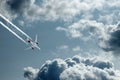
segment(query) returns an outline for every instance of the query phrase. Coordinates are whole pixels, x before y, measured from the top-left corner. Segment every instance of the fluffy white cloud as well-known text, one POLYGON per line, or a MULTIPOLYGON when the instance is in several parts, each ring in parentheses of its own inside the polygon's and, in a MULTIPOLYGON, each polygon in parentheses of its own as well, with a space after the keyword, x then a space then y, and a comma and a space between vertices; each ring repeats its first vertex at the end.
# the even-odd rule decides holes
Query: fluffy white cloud
POLYGON ((93 20, 86 20, 82 19, 82 20, 77 21, 79 22, 74 23, 66 28, 61 27, 57 27, 56 30, 61 31, 65 31, 67 35, 68 36, 74 38, 79 38, 84 40, 88 40, 92 37, 98 35, 96 36, 102 37, 106 37, 107 36, 106 33, 107 32, 105 28, 107 26, 102 23, 98 22, 97 22, 93 20))
POLYGON ((111 70, 106 69, 102 70, 94 67, 88 66, 87 67, 83 65, 76 65, 67 69, 62 73, 61 72, 60 79, 61 80, 119 80, 119 77, 115 76, 117 77, 114 77, 115 74, 113 69, 113 72, 111 68, 111 70))
MULTIPOLYGON (((62 59, 56 59, 52 61, 48 61, 42 66, 37 74, 37 77, 33 78, 33 80, 119 80, 120 78, 120 72, 119 70, 115 70, 113 64, 110 62, 105 60, 101 60, 96 58, 82 58, 78 56, 74 56, 73 58, 69 58, 64 60, 62 59)), ((29 76, 26 77, 29 79, 29 76)), ((26 71, 25 72, 26 74, 26 71)))
POLYGON ((78 46, 77 46, 73 48, 72 51, 81 51, 82 49, 78 46))
POLYGON ((39 71, 39 69, 35 69, 31 67, 26 67, 28 68, 24 68, 24 75, 25 79, 26 77, 30 80, 32 80, 37 77, 37 75, 39 71))

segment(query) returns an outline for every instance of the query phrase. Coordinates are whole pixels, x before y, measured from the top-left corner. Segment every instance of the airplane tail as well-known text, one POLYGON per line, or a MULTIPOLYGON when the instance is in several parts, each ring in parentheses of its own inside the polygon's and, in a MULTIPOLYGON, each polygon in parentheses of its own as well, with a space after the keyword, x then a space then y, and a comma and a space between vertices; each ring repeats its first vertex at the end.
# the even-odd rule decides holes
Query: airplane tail
POLYGON ((35 43, 38 44, 38 39, 37 41, 38 38, 36 33, 35 39, 35 43))
POLYGON ((37 40, 37 33, 35 37, 35 42, 39 42, 37 40))

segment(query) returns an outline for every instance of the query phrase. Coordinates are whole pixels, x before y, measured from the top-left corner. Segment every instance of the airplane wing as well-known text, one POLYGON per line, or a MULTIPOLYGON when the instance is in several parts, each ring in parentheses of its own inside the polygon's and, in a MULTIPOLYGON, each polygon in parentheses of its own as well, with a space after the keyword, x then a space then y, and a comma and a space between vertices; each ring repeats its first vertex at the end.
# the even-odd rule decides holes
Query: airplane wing
POLYGON ((36 48, 40 50, 40 47, 36 46, 36 48))
POLYGON ((35 42, 39 42, 37 40, 37 35, 36 33, 35 42))
POLYGON ((32 48, 30 47, 29 47, 24 50, 28 50, 32 48))
POLYGON ((40 47, 36 46, 31 46, 25 49, 26 50, 30 50, 28 49, 36 48, 40 50, 40 47))

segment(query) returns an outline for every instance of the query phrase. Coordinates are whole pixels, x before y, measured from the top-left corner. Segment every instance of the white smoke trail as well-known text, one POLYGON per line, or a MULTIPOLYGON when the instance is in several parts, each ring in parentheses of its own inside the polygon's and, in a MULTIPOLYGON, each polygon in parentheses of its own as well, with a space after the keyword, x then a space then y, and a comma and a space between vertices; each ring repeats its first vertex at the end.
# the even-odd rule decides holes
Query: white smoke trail
POLYGON ((15 28, 28 38, 31 39, 31 37, 29 36, 19 28, 6 18, 2 15, 0 14, 1 17, 9 23, 15 28))
POLYGON ((24 40, 18 35, 8 27, 0 21, 0 24, 13 34, 19 39, 25 43, 27 44, 25 40, 24 40))

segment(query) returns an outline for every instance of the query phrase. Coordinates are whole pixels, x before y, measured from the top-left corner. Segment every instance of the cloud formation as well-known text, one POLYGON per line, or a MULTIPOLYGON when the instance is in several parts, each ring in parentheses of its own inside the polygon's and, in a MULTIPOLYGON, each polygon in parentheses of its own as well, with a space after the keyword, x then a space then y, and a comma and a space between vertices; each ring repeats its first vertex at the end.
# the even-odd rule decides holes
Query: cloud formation
POLYGON ((102 39, 100 45, 101 48, 106 51, 111 51, 116 55, 120 54, 120 23, 118 23, 118 24, 113 26, 111 30, 109 30, 109 37, 106 39, 102 39))
POLYGON ((4 0, 0 0, 0 13, 5 15, 8 16, 14 16, 16 13, 16 17, 18 17, 19 14, 25 18, 25 19, 30 20, 44 20, 53 21, 57 20, 68 21, 72 20, 77 17, 80 16, 79 18, 90 19, 94 19, 101 22, 112 23, 117 22, 115 21, 119 20, 118 16, 120 16, 119 13, 119 5, 120 1, 118 0, 107 1, 105 0, 93 0, 95 1, 89 0, 90 1, 84 0, 64 0, 66 1, 60 0, 42 0, 39 2, 36 0, 4 0), (9 13, 11 14, 6 14, 9 13), (113 19, 114 17, 114 21, 113 19))
POLYGON ((35 5, 35 0, 0 0, 0 13, 8 18, 12 20, 13 19, 20 17, 23 17, 28 20, 28 18, 31 19, 29 18, 34 19, 32 17, 35 17, 34 15, 37 15, 33 12, 37 12, 35 10, 39 9, 37 7, 37 5, 35 5), (33 16, 31 17, 29 16, 33 16))
POLYGON ((96 20, 90 20, 82 19, 80 20, 79 21, 74 23, 69 26, 65 27, 67 28, 61 27, 57 27, 56 30, 60 31, 64 31, 68 37, 74 38, 78 38, 84 40, 88 40, 92 37, 95 36, 102 37, 106 37, 106 30, 105 27, 107 26, 102 23, 94 21, 96 20))
POLYGON ((37 75, 39 71, 39 69, 35 69, 31 67, 26 67, 28 68, 24 68, 25 73, 24 74, 25 79, 26 77, 30 80, 32 80, 37 77, 37 75))
POLYGON ((59 31, 64 31, 68 37, 73 38, 78 38, 84 41, 88 41, 96 39, 96 43, 97 42, 99 47, 103 49, 103 50, 109 52, 107 51, 111 51, 114 55, 116 55, 120 54, 120 23, 118 22, 117 24, 111 25, 104 24, 101 22, 102 23, 98 22, 97 22, 93 20, 89 20, 81 19, 81 20, 66 27, 57 27, 56 30, 59 31))
MULTIPOLYGON (((37 72, 37 76, 32 78, 32 79, 30 75, 30 79, 29 78, 29 76, 26 76, 29 80, 114 80, 119 80, 120 76, 119 71, 114 69, 114 67, 112 63, 108 61, 102 60, 100 60, 96 58, 82 58, 78 56, 74 56, 73 58, 69 58, 64 60, 62 59, 56 59, 52 61, 47 61, 39 70, 39 72, 37 72)), ((33 71, 32 74, 33 76, 35 71, 31 70, 30 71, 33 71)), ((27 71, 25 71, 24 74, 26 74, 29 70, 27 71)))

